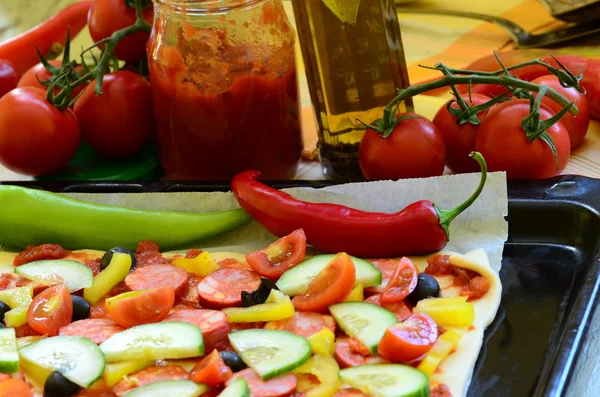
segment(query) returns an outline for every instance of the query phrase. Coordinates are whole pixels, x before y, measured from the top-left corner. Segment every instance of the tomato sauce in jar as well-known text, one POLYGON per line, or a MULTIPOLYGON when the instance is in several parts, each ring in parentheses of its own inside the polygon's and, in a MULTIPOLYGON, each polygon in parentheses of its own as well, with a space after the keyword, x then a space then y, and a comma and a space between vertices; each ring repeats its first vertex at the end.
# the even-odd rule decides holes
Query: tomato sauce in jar
POLYGON ((168 179, 229 179, 239 172, 250 169, 259 170, 266 179, 286 178, 292 175, 302 152, 302 142, 299 119, 299 102, 295 61, 295 37, 280 0, 226 0, 203 2, 156 0, 155 5, 155 19, 153 31, 148 47, 150 76, 152 84, 154 109, 157 123, 157 139, 160 163, 168 179))

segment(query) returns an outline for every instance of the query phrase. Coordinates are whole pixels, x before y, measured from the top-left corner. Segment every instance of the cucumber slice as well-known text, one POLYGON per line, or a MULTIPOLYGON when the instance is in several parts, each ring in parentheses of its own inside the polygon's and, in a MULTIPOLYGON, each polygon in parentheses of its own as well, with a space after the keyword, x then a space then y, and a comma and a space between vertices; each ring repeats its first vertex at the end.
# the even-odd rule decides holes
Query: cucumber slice
MULTIPOLYGON (((285 272, 279 279, 276 284, 281 291, 287 295, 292 296, 300 295, 306 293, 310 283, 336 255, 319 255, 302 262, 285 272)), ((353 262, 356 270, 356 279, 355 286, 361 284, 365 288, 380 285, 382 280, 382 274, 377 268, 367 261, 351 256, 353 262)))
POLYGON ((123 397, 162 397, 166 396, 189 397, 196 397, 200 396, 210 388, 203 384, 198 384, 188 380, 171 380, 169 381, 162 381, 149 384, 132 390, 125 393, 123 397))
POLYGON ((429 384, 427 376, 422 372, 410 366, 398 364, 374 364, 372 365, 365 365, 344 369, 339 372, 342 381, 372 397, 429 397, 429 384))
POLYGON ((0 331, 0 373, 14 373, 19 371, 19 358, 16 341, 15 328, 2 328, 0 331))
POLYGON ((204 345, 201 330, 197 327, 188 323, 178 322, 165 322, 135 326, 112 336, 99 346, 104 354, 107 362, 112 362, 138 359, 176 359, 202 356, 204 352, 204 345))
POLYGON ((330 312, 338 324, 344 331, 348 335, 357 339, 365 346, 369 348, 373 354, 377 354, 377 346, 388 327, 398 322, 396 316, 391 312, 374 304, 361 302, 345 302, 329 306, 330 312))
POLYGON ((230 342, 245 363, 261 376, 262 380, 266 380, 291 371, 305 363, 311 357, 312 353, 310 344, 305 338, 286 331, 258 329, 252 329, 232 333, 228 335, 230 342))
POLYGON ((91 269, 79 262, 71 260, 42 260, 40 261, 30 262, 15 269, 16 274, 20 275, 30 280, 46 284, 64 283, 70 292, 76 291, 85 288, 90 288, 93 284, 93 274, 91 269))
POLYGON ((102 376, 105 366, 105 361, 102 352, 98 346, 88 338, 75 336, 58 336, 40 340, 22 347, 18 352, 21 360, 25 362, 25 367, 30 368, 35 375, 42 371, 46 372, 44 379, 53 371, 58 371, 69 380, 82 387, 87 388, 102 376))
POLYGON ((244 378, 239 378, 234 381, 221 392, 217 397, 250 397, 250 390, 248 385, 244 378))

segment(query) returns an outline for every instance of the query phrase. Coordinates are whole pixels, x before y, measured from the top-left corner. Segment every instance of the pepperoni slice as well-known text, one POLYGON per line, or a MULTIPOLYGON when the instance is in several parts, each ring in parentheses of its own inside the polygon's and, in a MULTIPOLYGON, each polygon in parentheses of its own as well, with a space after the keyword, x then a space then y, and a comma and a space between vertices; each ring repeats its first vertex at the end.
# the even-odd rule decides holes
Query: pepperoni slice
POLYGON ((201 308, 199 301, 197 289, 198 284, 202 281, 202 277, 193 274, 189 274, 188 287, 186 295, 181 299, 181 304, 194 308, 201 308))
POLYGON ((241 377, 245 379, 249 386, 252 397, 281 397, 288 396, 295 391, 297 383, 296 377, 292 374, 288 374, 267 380, 268 381, 263 381, 252 369, 248 368, 241 371, 233 375, 226 383, 227 386, 236 379, 241 377))
POLYGON ((196 326, 201 330, 205 345, 205 350, 208 355, 213 349, 224 350, 229 346, 227 336, 230 331, 230 327, 226 315, 221 311, 201 309, 184 309, 171 313, 163 322, 174 321, 182 321, 196 326))
POLYGON ((198 284, 197 291, 199 296, 200 302, 214 308, 219 308, 241 306, 241 291, 255 291, 259 287, 261 279, 259 275, 251 271, 242 269, 220 269, 215 271, 205 278, 198 284))
POLYGON ((188 378, 188 374, 182 367, 174 365, 168 366, 153 366, 130 375, 118 382, 113 388, 113 394, 118 397, 122 397, 127 392, 135 388, 144 386, 155 382, 171 380, 182 380, 188 378))
POLYGON ((125 279, 125 285, 131 290, 144 290, 163 287, 170 285, 174 287, 176 296, 180 297, 186 294, 188 283, 188 273, 184 269, 170 265, 149 265, 141 268, 137 267, 134 271, 128 274, 125 279))
POLYGON ((403 301, 399 302, 383 303, 381 301, 382 294, 375 294, 365 300, 365 302, 374 304, 378 306, 382 307, 394 313, 396 316, 399 322, 401 322, 408 318, 412 314, 410 309, 408 307, 403 301))
POLYGON ((393 275, 396 269, 399 265, 399 261, 390 259, 379 259, 370 261, 382 274, 382 278, 381 285, 373 287, 368 288, 364 291, 371 294, 379 293, 379 294, 383 293, 390 279, 393 275))
POLYGON ((364 355, 365 351, 359 348, 357 350, 356 342, 354 342, 349 339, 339 339, 335 344, 335 358, 341 368, 345 368, 368 364, 375 364, 390 363, 382 357, 374 355, 364 355))
POLYGON ((324 315, 319 313, 307 312, 296 312, 294 316, 287 319, 277 321, 273 321, 266 323, 264 329, 277 330, 284 330, 307 338, 325 328, 328 328, 335 333, 336 327, 336 323, 333 317, 329 315, 324 315))
POLYGON ((59 336, 78 336, 85 337, 91 340, 96 344, 100 344, 105 341, 113 335, 124 330, 123 328, 111 320, 102 318, 93 318, 89 319, 85 319, 74 322, 59 329, 59 336))
POLYGON ((252 270, 252 269, 248 263, 244 262, 240 262, 235 259, 231 258, 227 258, 217 263, 220 268, 227 269, 237 269, 252 270))

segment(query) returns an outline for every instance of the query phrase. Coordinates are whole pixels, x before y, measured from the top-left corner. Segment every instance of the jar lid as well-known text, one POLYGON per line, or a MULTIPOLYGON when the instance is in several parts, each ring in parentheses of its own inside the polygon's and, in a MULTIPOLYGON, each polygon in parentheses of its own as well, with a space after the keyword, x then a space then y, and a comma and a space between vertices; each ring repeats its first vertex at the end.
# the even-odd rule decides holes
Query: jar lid
POLYGON ((135 155, 123 158, 106 157, 99 154, 85 144, 81 144, 76 154, 69 164, 62 170, 56 173, 35 178, 39 180, 69 180, 102 181, 133 180, 154 180, 159 178, 162 174, 157 156, 156 144, 150 144, 146 146, 135 155))

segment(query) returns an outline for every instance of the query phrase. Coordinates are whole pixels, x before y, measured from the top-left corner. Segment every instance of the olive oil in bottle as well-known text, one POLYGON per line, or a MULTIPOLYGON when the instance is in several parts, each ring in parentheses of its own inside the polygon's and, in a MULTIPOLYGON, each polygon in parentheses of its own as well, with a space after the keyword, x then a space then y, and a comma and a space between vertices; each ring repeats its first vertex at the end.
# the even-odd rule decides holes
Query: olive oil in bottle
MULTIPOLYGON (((326 175, 331 178, 346 181, 362 180, 362 176, 358 162, 358 148, 365 131, 363 122, 368 124, 382 116, 383 109, 395 95, 397 88, 408 87, 408 77, 394 0, 292 0, 294 11, 310 92, 316 115, 319 137, 319 156, 326 175)), ((412 110, 412 101, 401 106, 400 111, 412 110)))

